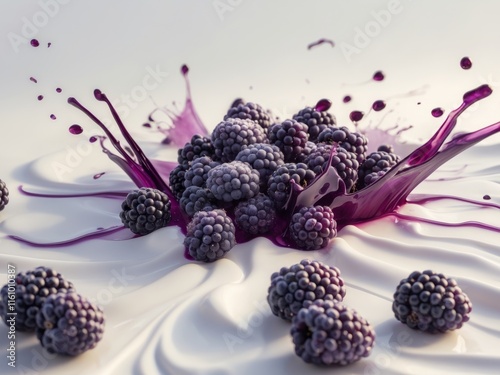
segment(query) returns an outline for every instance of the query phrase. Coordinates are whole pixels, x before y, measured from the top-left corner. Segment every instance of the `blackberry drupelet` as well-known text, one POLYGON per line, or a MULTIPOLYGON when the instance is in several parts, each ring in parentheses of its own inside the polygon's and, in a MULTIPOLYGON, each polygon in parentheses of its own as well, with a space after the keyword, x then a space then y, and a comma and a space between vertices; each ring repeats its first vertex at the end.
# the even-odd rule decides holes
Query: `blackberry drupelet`
POLYGON ((411 328, 430 333, 442 333, 461 328, 463 324, 468 321, 472 308, 472 304, 467 295, 463 292, 454 279, 447 277, 440 273, 436 273, 430 270, 426 270, 422 272, 414 271, 406 278, 401 280, 396 289, 392 306, 396 319, 407 325, 411 328))
POLYGON ((201 210, 211 210, 217 208, 217 204, 215 203, 215 199, 212 194, 208 189, 196 186, 189 186, 184 192, 179 202, 181 209, 190 217, 194 216, 195 213, 201 210))
POLYGON ((308 129, 306 125, 300 122, 293 120, 286 120, 281 123, 274 124, 269 128, 268 133, 269 143, 270 143, 278 147, 283 153, 285 162, 294 162, 298 156, 302 154, 309 136, 307 131, 308 129))
MULTIPOLYGON (((371 185, 387 173, 391 168, 385 168, 380 171, 376 172, 372 172, 368 174, 364 177, 364 187, 371 185)), ((362 186, 361 183, 360 186, 362 186)))
POLYGON ((273 314, 285 320, 290 321, 303 307, 309 307, 315 300, 330 300, 336 302, 342 302, 346 292, 344 282, 340 275, 340 270, 318 261, 305 259, 300 262, 289 267, 282 267, 279 272, 274 272, 271 276, 271 284, 268 289, 268 293, 267 300, 272 310, 273 314))
POLYGON ((326 111, 319 111, 312 107, 306 107, 298 112, 297 114, 293 115, 293 119, 297 121, 305 124, 308 128, 309 140, 315 142, 322 131, 329 126, 332 126, 336 124, 336 120, 333 115, 326 111))
POLYGON ((271 123, 271 119, 268 113, 258 104, 250 102, 242 103, 244 102, 237 102, 235 101, 224 117, 224 120, 231 118, 247 119, 255 121, 258 124, 265 130, 270 127, 271 123))
POLYGON ((215 150, 210 138, 204 136, 198 135, 194 135, 190 142, 186 143, 184 147, 178 150, 178 157, 177 159, 179 164, 184 166, 185 169, 188 169, 191 164, 193 160, 203 156, 207 156, 213 159, 215 155, 215 150))
POLYGON ((377 151, 383 151, 389 153, 395 153, 394 147, 392 145, 384 144, 382 145, 380 145, 377 149, 377 151))
POLYGON ((316 206, 312 207, 303 207, 297 212, 293 214, 289 224, 289 232, 292 239, 297 246, 303 250, 317 250, 326 247, 329 243, 337 234, 337 224, 332 210, 326 206, 316 206))
POLYGON ((159 190, 151 188, 141 188, 132 191, 127 195, 126 199, 122 202, 120 216, 122 223, 134 233, 141 235, 146 235, 154 231, 167 225, 171 218, 171 204, 170 200, 166 194, 159 190))
POLYGON ((273 200, 275 207, 279 210, 283 209, 288 200, 291 189, 291 180, 303 187, 305 187, 314 180, 316 174, 303 163, 286 163, 273 172, 268 181, 267 195, 273 200))
POLYGON ((267 196, 261 193, 254 197, 245 201, 240 202, 236 207, 234 212, 236 225, 244 231, 250 234, 255 235, 266 233, 270 231, 274 224, 276 217, 276 213, 273 201, 267 196))
POLYGON ((97 306, 75 292, 61 293, 48 297, 36 317, 37 328, 36 333, 43 347, 52 353, 75 356, 94 348, 103 337, 105 322, 103 311, 97 306))
POLYGON ((291 334, 295 349, 295 353, 306 362, 321 366, 338 365, 348 365, 370 355, 374 344, 376 335, 372 326, 354 310, 334 301, 316 300, 309 307, 301 309, 292 321, 291 334))
POLYGON ((346 127, 327 127, 318 135, 317 143, 337 144, 349 152, 356 154, 356 159, 360 165, 366 158, 368 139, 363 135, 357 132, 352 132, 346 127))
POLYGON ((224 210, 217 209, 209 211, 198 211, 193 217, 187 228, 186 236, 184 240, 184 244, 190 256, 199 261, 208 262, 212 262, 225 256, 225 254, 233 248, 236 244, 235 235, 235 227, 230 217, 226 214, 224 210))
POLYGON ((257 143, 267 143, 267 138, 264 129, 254 121, 235 118, 229 118, 221 122, 216 126, 212 133, 211 139, 215 149, 215 155, 214 160, 222 162, 229 162, 233 161, 238 153, 249 145, 257 143))
POLYGON ((0 314, 5 323, 9 317, 7 313, 17 313, 15 323, 16 330, 23 331, 34 331, 36 327, 36 316, 46 299, 50 296, 59 292, 64 293, 72 291, 74 287, 72 283, 66 280, 61 274, 50 268, 40 266, 33 270, 17 273, 15 280, 15 306, 9 305, 8 300, 9 283, 3 286, 0 293, 0 314))
POLYGON ((188 168, 183 164, 179 164, 172 170, 169 176, 169 186, 174 196, 178 199, 180 199, 185 189, 184 180, 185 182, 185 174, 188 168))
POLYGON ((309 141, 307 141, 302 153, 296 157, 295 163, 304 163, 307 158, 311 153, 312 151, 316 149, 317 146, 316 143, 309 141))
POLYGON ((2 211, 9 202, 9 191, 7 187, 5 182, 0 179, 0 211, 2 211))
POLYGON ((235 160, 247 163, 254 169, 259 172, 260 178, 261 191, 265 191, 267 188, 267 182, 272 173, 280 166, 284 164, 284 156, 277 146, 268 144, 257 144, 251 145, 239 152, 235 160))
POLYGON ((206 186, 216 199, 227 203, 251 198, 258 194, 260 190, 260 180, 258 171, 251 168, 248 164, 238 161, 232 161, 234 162, 222 164, 211 169, 208 173, 208 177, 206 182, 206 186))
POLYGON ((346 190, 348 193, 354 185, 358 177, 358 172, 359 164, 354 153, 346 151, 344 148, 332 145, 320 143, 310 154, 306 159, 305 162, 310 169, 314 171, 315 174, 319 174, 327 168, 329 159, 332 152, 336 148, 336 154, 332 157, 331 164, 336 170, 339 176, 344 182, 346 186, 346 190))
POLYGON ((191 186, 205 187, 206 181, 208 177, 208 172, 213 168, 221 164, 220 163, 212 160, 209 156, 205 156, 193 160, 190 167, 186 171, 184 175, 184 187, 187 188, 191 186))
POLYGON ((369 185, 368 181, 374 182, 373 177, 375 176, 371 176, 369 180, 365 181, 366 176, 374 172, 379 172, 383 170, 386 172, 400 161, 401 159, 397 154, 385 152, 386 151, 376 151, 369 154, 365 161, 361 164, 358 170, 358 180, 355 187, 359 190, 369 185))

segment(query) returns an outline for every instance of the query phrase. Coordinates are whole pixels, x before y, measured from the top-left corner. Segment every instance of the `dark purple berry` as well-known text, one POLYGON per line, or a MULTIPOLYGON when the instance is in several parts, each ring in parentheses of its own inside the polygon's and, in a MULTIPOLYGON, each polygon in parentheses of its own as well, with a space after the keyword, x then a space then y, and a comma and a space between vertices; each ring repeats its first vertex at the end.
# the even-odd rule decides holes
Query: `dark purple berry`
POLYGON ((337 224, 332 210, 326 206, 316 206, 314 207, 303 207, 297 212, 293 214, 289 226, 290 236, 299 249, 306 250, 317 250, 326 247, 329 243, 337 234, 337 224))

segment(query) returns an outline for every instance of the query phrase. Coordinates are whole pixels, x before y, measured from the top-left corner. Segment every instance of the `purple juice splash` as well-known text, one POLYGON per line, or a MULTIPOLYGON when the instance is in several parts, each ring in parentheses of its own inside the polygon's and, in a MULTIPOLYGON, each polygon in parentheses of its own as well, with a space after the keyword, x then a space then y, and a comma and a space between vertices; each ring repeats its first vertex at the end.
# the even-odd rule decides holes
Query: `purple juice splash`
POLYGON ((472 63, 469 57, 463 57, 460 62, 460 65, 462 69, 467 70, 471 68, 472 67, 472 63))
POLYGON ((309 44, 307 47, 308 50, 312 49, 314 47, 324 44, 328 44, 332 47, 336 46, 335 45, 335 44, 332 40, 324 38, 322 38, 318 40, 309 44))

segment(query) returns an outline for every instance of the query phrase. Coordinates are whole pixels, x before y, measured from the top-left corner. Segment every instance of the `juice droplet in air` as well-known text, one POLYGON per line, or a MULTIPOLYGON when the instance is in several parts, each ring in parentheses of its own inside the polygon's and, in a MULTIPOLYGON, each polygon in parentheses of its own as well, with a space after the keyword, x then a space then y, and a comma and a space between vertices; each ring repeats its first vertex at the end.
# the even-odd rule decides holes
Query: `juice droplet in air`
POLYGON ((100 172, 102 173, 95 174, 93 177, 93 179, 98 179, 104 175, 106 173, 104 172, 100 172))
POLYGON ((356 122, 360 121, 363 118, 364 114, 363 112, 356 110, 354 111, 352 111, 349 116, 351 120, 351 121, 356 122))
POLYGON ((488 195, 484 195, 483 198, 485 200, 490 200, 491 198, 492 197, 488 195))
POLYGON ((182 65, 181 69, 181 73, 185 76, 189 71, 189 69, 187 65, 182 65))
POLYGON ((386 106, 386 103, 382 100, 376 100, 372 105, 372 109, 375 111, 379 111, 383 110, 386 106))
POLYGON ((471 68, 472 67, 472 63, 470 59, 467 57, 463 57, 460 62, 460 65, 462 69, 467 70, 471 68))
POLYGON ((326 111, 331 108, 332 102, 328 99, 320 99, 315 106, 315 109, 320 112, 326 111))
POLYGON ((77 124, 73 124, 75 125, 71 125, 68 130, 69 130, 70 133, 76 135, 81 134, 83 132, 83 128, 79 125, 77 124))
POLYGON ((48 41, 47 48, 50 48, 52 44, 53 43, 49 42, 48 41))
POLYGON ((31 81, 35 83, 39 82, 36 80, 38 79, 33 78, 35 77, 30 77, 30 81, 31 81))
POLYGON ((152 127, 150 123, 145 123, 144 122, 143 127, 150 128, 152 127))
POLYGON ((39 45, 39 41, 36 39, 32 39, 30 42, 31 46, 36 47, 40 46, 39 45))
POLYGON ((59 93, 63 92, 62 91, 62 89, 60 88, 56 88, 56 92, 59 93))
POLYGON ((89 139, 89 142, 92 143, 96 142, 97 141, 97 137, 93 136, 92 135, 89 139))
POLYGON ((434 108, 431 112, 432 116, 437 118, 438 117, 442 116, 444 112, 444 110, 442 108, 438 107, 436 108, 434 108))
POLYGON ((56 120, 56 116, 53 114, 51 114, 50 117, 52 120, 56 120))
POLYGON ((343 98, 343 103, 349 103, 352 99, 353 98, 349 95, 345 95, 343 98))
POLYGON ((43 95, 38 95, 37 99, 40 101, 43 100, 44 96, 43 98, 43 95))
POLYGON ((385 77, 383 72, 381 71, 376 71, 373 76, 373 80, 377 81, 381 81, 384 80, 385 77))

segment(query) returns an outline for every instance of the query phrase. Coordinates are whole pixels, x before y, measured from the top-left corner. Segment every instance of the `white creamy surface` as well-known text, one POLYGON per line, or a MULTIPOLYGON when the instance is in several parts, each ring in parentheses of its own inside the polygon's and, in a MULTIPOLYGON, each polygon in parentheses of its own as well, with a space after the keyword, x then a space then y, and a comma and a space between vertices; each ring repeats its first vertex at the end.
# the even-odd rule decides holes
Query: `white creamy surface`
MULTIPOLYGON (((20 185, 33 192, 66 194, 130 190, 135 186, 101 153, 97 145, 87 148, 86 138, 98 131, 63 100, 73 94, 92 109, 101 108, 89 95, 95 86, 105 89, 118 99, 140 85, 150 66, 169 73, 150 94, 159 103, 182 102, 184 87, 178 72, 181 63, 189 64, 194 101, 202 119, 212 129, 236 95, 257 101, 277 112, 288 115, 326 95, 334 100, 333 110, 340 122, 347 124, 349 110, 367 108, 373 100, 406 93, 426 85, 424 95, 389 100, 387 111, 367 116, 366 123, 414 125, 400 151, 407 154, 419 138, 427 139, 445 118, 433 119, 429 110, 440 105, 448 111, 458 104, 464 91, 489 81, 495 93, 463 115, 456 131, 472 131, 500 120, 496 79, 500 79, 500 53, 491 47, 500 43, 493 21, 499 6, 490 4, 479 11, 465 2, 443 2, 449 7, 400 1, 401 10, 351 63, 342 56, 339 43, 352 40, 356 27, 362 27, 389 4, 383 1, 370 3, 365 9, 335 1, 329 3, 221 1, 234 7, 221 20, 210 2, 200 2, 192 9, 180 1, 151 1, 131 5, 112 0, 105 6, 96 1, 66 3, 35 36, 43 43, 52 42, 50 49, 24 46, 16 53, 6 37, 1 41, 4 60, 1 70, 0 178, 8 183, 12 200, 0 216, 0 285, 6 282, 7 264, 14 264, 19 272, 41 265, 53 267, 74 283, 78 292, 102 304, 107 318, 105 336, 95 349, 75 358, 57 357, 47 354, 32 334, 17 333, 16 369, 6 365, 7 327, 0 323, 0 374, 277 374, 496 374, 500 365, 500 232, 468 226, 447 227, 388 217, 359 225, 345 227, 327 249, 309 252, 279 248, 263 237, 233 248, 225 258, 212 264, 201 264, 184 259, 183 236, 177 227, 164 228, 144 237, 119 241, 96 239, 74 245, 48 248, 34 247, 8 239, 7 234, 21 235, 33 241, 48 242, 74 238, 100 227, 119 225, 118 211, 122 200, 93 197, 56 199, 24 196, 16 188, 20 185), (342 368, 318 368, 305 363, 294 354, 289 324, 272 315, 266 301, 271 274, 304 258, 316 259, 339 268, 348 288, 344 301, 374 325, 377 337, 372 356, 342 368), (460 330, 431 336, 408 328, 395 319, 390 306, 397 283, 414 270, 432 269, 455 278, 474 304, 471 319, 460 330), (387 81, 359 85, 345 84, 366 81, 377 69, 385 70, 387 81), (307 52, 306 45, 322 37, 334 39, 336 46, 322 45, 307 52), (77 137, 68 134, 67 127, 75 122, 84 125, 85 134, 77 137), (458 60, 469 54, 474 64, 470 72, 459 69, 458 60), (355 101, 347 106, 340 102, 343 94, 352 94, 355 101), (57 162, 71 167, 69 173, 56 173, 57 162), (419 37, 414 29, 423 23, 427 26, 419 37), (242 47, 263 53, 260 60, 242 47), (107 172, 98 180, 91 178, 98 172, 107 172), (49 120, 48 114, 57 113, 58 121, 49 120), (230 64, 224 56, 226 52, 235 58, 230 64), (27 79, 32 75, 40 81, 35 85, 27 79), (47 97, 38 103, 38 93, 47 97), (110 9, 118 16, 110 20, 110 9), (62 95, 53 91, 62 86, 62 95)), ((430 195, 446 195, 497 205, 488 208, 452 199, 402 206, 398 211, 402 214, 450 223, 474 221, 500 228, 500 135, 496 135, 445 164, 416 189, 409 199, 430 195)), ((161 137, 139 126, 153 107, 148 100, 138 103, 125 120, 149 156, 175 159, 175 150, 159 145, 161 137)), ((37 2, 23 5, 0 4, 1 34, 20 33, 24 17, 30 18, 41 9, 37 2)))

